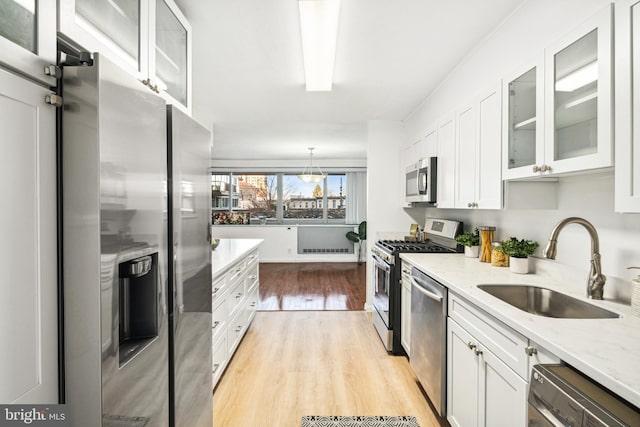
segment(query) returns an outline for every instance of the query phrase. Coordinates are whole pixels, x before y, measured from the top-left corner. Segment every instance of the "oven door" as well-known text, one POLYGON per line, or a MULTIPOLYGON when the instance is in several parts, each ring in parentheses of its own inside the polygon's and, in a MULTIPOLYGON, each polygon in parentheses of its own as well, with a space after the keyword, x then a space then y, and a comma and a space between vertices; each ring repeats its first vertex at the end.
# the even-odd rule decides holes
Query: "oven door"
POLYGON ((393 269, 393 265, 387 263, 379 257, 374 254, 373 256, 374 272, 373 278, 374 296, 373 302, 376 310, 379 314, 388 329, 392 329, 393 325, 390 323, 389 308, 391 285, 391 281, 393 269))

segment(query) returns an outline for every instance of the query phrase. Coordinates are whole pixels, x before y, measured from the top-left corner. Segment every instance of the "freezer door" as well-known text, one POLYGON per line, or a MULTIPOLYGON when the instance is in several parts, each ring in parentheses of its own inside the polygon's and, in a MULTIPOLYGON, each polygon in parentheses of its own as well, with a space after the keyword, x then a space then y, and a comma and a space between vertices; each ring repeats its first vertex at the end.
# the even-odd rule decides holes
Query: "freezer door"
POLYGON ((211 148, 211 136, 210 132, 181 111, 172 106, 167 106, 169 133, 170 164, 169 169, 173 191, 169 193, 170 213, 170 234, 169 255, 172 260, 169 271, 173 286, 170 298, 172 310, 170 318, 173 347, 172 356, 171 385, 175 427, 210 427, 212 423, 212 291, 211 246, 209 237, 211 196, 209 169, 211 148))

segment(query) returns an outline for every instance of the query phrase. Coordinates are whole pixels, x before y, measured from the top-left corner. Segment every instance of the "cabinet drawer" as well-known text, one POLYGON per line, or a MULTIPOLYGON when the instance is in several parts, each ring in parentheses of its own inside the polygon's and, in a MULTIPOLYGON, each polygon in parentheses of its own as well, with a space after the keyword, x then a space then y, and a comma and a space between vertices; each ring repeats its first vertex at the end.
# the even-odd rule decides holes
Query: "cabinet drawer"
POLYGON ((229 322, 227 330, 227 339, 229 352, 228 353, 230 358, 232 356, 240 342, 247 328, 247 310, 239 310, 236 316, 229 322))
POLYGON ((246 309, 247 313, 247 324, 251 323, 253 319, 258 308, 259 302, 259 286, 256 285, 248 292, 247 297, 245 304, 246 309))
POLYGON ((218 278, 213 281, 212 288, 212 304, 216 305, 215 304, 217 299, 218 299, 223 295, 225 290, 226 290, 226 282, 224 274, 223 276, 218 278))
POLYGON ((248 268, 246 277, 245 281, 246 285, 246 289, 248 290, 255 286, 258 283, 259 279, 259 267, 257 262, 249 267, 248 268))
POLYGON ((212 355, 212 371, 213 385, 215 386, 223 372, 226 367, 228 360, 228 356, 227 339, 226 335, 222 335, 219 340, 213 342, 212 355))
POLYGON ((256 265, 259 259, 259 255, 258 250, 256 250, 252 252, 246 257, 247 268, 248 267, 256 262, 256 265))
POLYGON ((246 267, 246 261, 242 260, 234 265, 227 271, 226 276, 227 282, 230 286, 236 281, 241 278, 246 267))
POLYGON ((492 352, 503 362, 523 378, 528 378, 528 357, 524 350, 528 343, 528 339, 455 294, 449 293, 448 315, 474 336, 488 349, 492 352))
POLYGON ((229 318, 235 316, 237 312, 241 310, 243 301, 245 296, 245 285, 244 281, 239 281, 231 288, 225 299, 227 308, 227 314, 229 318))
POLYGON ((224 331, 227 327, 227 322, 229 318, 228 312, 228 308, 225 299, 220 299, 213 305, 212 316, 212 328, 213 340, 216 341, 220 335, 224 335, 224 331))

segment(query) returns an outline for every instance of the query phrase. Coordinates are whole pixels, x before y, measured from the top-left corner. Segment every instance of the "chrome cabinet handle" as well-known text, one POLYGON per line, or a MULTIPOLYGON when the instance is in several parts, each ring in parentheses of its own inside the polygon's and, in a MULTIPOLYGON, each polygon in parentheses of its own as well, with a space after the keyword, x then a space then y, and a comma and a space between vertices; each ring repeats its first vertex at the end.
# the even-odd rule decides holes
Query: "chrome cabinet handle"
POLYGON ((212 293, 215 294, 221 289, 218 287, 214 287, 212 293))
POLYGON ((214 321, 212 328, 213 329, 214 329, 221 323, 218 321, 214 321))
POLYGON ((243 293, 240 293, 236 294, 235 298, 237 299, 242 297, 243 293))
POLYGON ((238 325, 238 326, 235 331, 236 332, 240 332, 242 329, 242 325, 238 325))
POLYGON ((214 364, 213 367, 212 374, 215 374, 218 369, 220 366, 220 364, 214 364))
POLYGON ((257 278, 257 275, 250 275, 249 278, 252 279, 252 280, 257 278))
POLYGON ((529 356, 534 356, 532 355, 537 354, 537 350, 536 348, 531 346, 528 346, 524 348, 525 353, 529 356))
POLYGON ((468 342, 467 344, 468 348, 472 350, 476 348, 477 347, 476 344, 472 343, 473 342, 468 342))
POLYGON ((479 349, 475 349, 474 352, 476 355, 477 356, 482 355, 483 353, 483 351, 479 349))

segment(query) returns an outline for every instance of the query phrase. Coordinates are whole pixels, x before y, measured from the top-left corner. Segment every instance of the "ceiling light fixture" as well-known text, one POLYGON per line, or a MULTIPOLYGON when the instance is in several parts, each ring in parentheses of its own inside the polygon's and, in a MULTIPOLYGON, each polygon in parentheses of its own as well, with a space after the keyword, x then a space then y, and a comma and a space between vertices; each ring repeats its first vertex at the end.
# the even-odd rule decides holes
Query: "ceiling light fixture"
POLYGON ((300 19, 302 44, 306 86, 306 91, 331 91, 337 39, 340 0, 298 0, 300 19))
POLYGON ((563 92, 573 92, 573 91, 597 80, 598 78, 598 62, 594 61, 574 71, 562 78, 556 81, 555 86, 556 91, 563 92))
POLYGON ((299 179, 305 182, 310 183, 316 183, 321 181, 326 178, 326 176, 319 167, 315 167, 317 171, 315 173, 312 160, 314 147, 308 147, 309 152, 309 162, 307 166, 306 166, 301 174, 297 175, 299 179))

